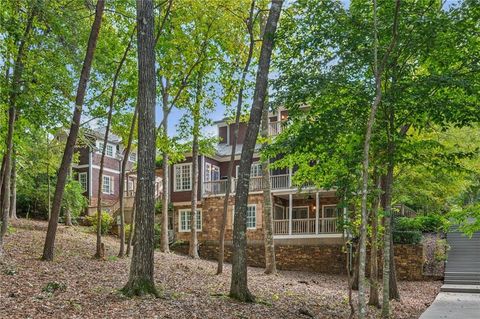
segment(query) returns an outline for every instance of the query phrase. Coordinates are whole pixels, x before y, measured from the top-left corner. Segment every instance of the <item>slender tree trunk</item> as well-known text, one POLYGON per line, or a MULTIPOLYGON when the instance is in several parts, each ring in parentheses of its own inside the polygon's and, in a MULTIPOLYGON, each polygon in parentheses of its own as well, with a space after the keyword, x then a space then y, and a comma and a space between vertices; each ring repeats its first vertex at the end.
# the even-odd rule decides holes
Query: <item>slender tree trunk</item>
POLYGON ((221 274, 223 271, 225 237, 228 209, 228 205, 231 193, 232 183, 232 178, 235 160, 236 146, 238 138, 238 130, 243 102, 243 95, 246 79, 251 62, 255 45, 255 41, 253 33, 253 19, 255 4, 255 0, 253 0, 251 4, 247 25, 247 29, 249 36, 249 48, 247 58, 242 73, 240 81, 236 108, 233 138, 231 142, 232 146, 228 167, 226 188, 223 209, 222 219, 219 242, 219 250, 217 260, 218 261, 217 268, 217 274, 221 274))
POLYGON ((198 187, 198 181, 199 169, 198 165, 199 159, 199 139, 200 131, 201 107, 203 88, 202 67, 197 80, 196 95, 196 99, 192 114, 193 118, 193 123, 192 134, 193 138, 192 145, 192 189, 190 230, 189 256, 194 259, 199 259, 198 250, 198 242, 196 222, 197 218, 198 187))
POLYGON ((283 3, 283 0, 272 0, 269 14, 265 28, 265 33, 263 38, 256 81, 252 106, 250 117, 241 156, 235 201, 235 213, 233 237, 233 250, 232 277, 230 291, 230 297, 243 301, 253 301, 254 297, 250 292, 248 288, 246 247, 247 243, 246 236, 246 218, 250 176, 250 170, 255 146, 258 135, 262 112, 264 107, 268 84, 268 78, 271 56, 273 50, 274 38, 283 3))
MULTIPOLYGON (((107 146, 114 106, 117 82, 122 68, 129 52, 136 27, 134 30, 128 44, 116 69, 113 80, 111 93, 109 101, 109 107, 107 117, 107 123, 104 136, 101 158, 100 162, 98 186, 97 200, 97 237, 95 258, 104 258, 105 253, 104 250, 104 246, 102 242, 102 231, 101 227, 102 223, 102 210, 103 176, 105 156, 107 146)), ((123 191, 124 185, 120 181, 120 199, 123 204, 123 191)), ((123 158, 123 162, 128 162, 128 159, 123 158)))
MULTIPOLYGON (((129 156, 133 140, 134 134, 135 125, 138 111, 136 105, 134 112, 130 128, 127 145, 124 152, 121 170, 120 181, 120 247, 118 257, 122 258, 125 253, 125 212, 124 198, 125 196, 124 191, 124 187, 126 174, 126 170, 129 156)), ((131 225, 133 226, 134 217, 133 213, 134 207, 132 211, 132 218, 131 225)), ((130 233, 132 233, 133 229, 132 227, 130 233)), ((128 252, 130 247, 127 247, 128 252)), ((135 207, 135 202, 133 206, 135 207)))
POLYGON ((132 211, 132 217, 130 230, 128 238, 128 242, 126 252, 126 256, 130 256, 130 252, 133 242, 135 232, 135 228, 136 210, 136 200, 138 195, 137 194, 138 192, 135 193, 135 194, 133 206, 132 211))
POLYGON ((359 259, 360 251, 360 246, 358 242, 355 248, 353 271, 353 275, 351 283, 351 289, 357 291, 359 288, 359 263, 360 263, 359 259))
POLYGON ((17 210, 16 204, 17 194, 17 186, 16 188, 17 182, 17 178, 16 161, 15 150, 13 150, 14 155, 12 159, 11 176, 11 189, 10 202, 9 213, 9 217, 14 220, 18 219, 16 210, 17 210))
POLYGON ((372 205, 371 214, 371 223, 372 229, 370 259, 370 289, 369 300, 368 304, 376 307, 380 308, 379 296, 378 287, 378 209, 380 201, 381 179, 379 174, 376 174, 376 191, 379 193, 374 198, 372 205))
POLYGON ((373 62, 375 81, 375 91, 376 95, 371 107, 370 115, 367 124, 364 143, 362 171, 362 193, 361 216, 360 239, 360 249, 359 288, 358 298, 359 300, 359 319, 365 318, 366 312, 365 287, 365 273, 366 251, 367 202, 368 188, 369 164, 369 149, 373 126, 378 108, 382 98, 382 89, 381 84, 383 71, 388 59, 390 53, 396 44, 397 39, 398 21, 398 16, 400 5, 400 0, 396 0, 396 3, 393 26, 393 35, 389 46, 385 53, 381 62, 378 62, 378 40, 377 1, 373 0, 374 30, 374 64, 373 62))
POLYGON ((23 61, 26 49, 26 45, 37 11, 37 3, 34 3, 32 8, 23 34, 19 44, 18 50, 13 69, 11 88, 9 96, 8 125, 6 143, 6 149, 4 159, 1 201, 2 223, 0 229, 0 256, 3 255, 3 239, 8 227, 10 208, 10 191, 11 167, 13 148, 13 139, 16 116, 16 105, 18 96, 20 93, 20 82, 24 68, 23 61))
POLYGON ((140 295, 149 294, 158 295, 154 280, 154 246, 155 200, 155 167, 156 147, 155 112, 156 85, 155 72, 155 46, 153 4, 153 0, 137 0, 138 50, 138 68, 139 74, 137 106, 139 119, 138 124, 138 185, 137 190, 139 194, 136 204, 138 212, 135 217, 135 242, 131 263, 129 280, 123 290, 126 295, 140 295))
MULTIPOLYGON (((169 253, 170 249, 168 241, 168 206, 170 203, 170 172, 169 157, 167 152, 163 150, 162 155, 163 162, 162 163, 163 172, 162 185, 163 190, 162 199, 162 231, 160 235, 160 250, 165 253, 169 253)), ((162 127, 165 135, 168 139, 168 99, 164 94, 163 101, 164 105, 163 110, 163 122, 162 127)))
MULTIPOLYGON (((270 177, 269 159, 262 162, 263 195, 264 199, 263 207, 264 233, 265 257, 265 274, 275 274, 276 272, 275 251, 273 235, 273 210, 270 177)), ((268 113, 269 111, 268 107, 264 107, 262 117, 262 130, 261 134, 262 138, 266 140, 268 137, 268 129, 269 125, 268 120, 268 113)), ((265 147, 269 144, 265 142, 263 146, 265 147)))
POLYGON ((62 160, 57 176, 57 182, 54 196, 52 209, 46 236, 42 259, 48 261, 53 260, 55 239, 61 207, 62 200, 67 177, 68 169, 72 160, 75 145, 80 125, 81 114, 93 59, 102 19, 105 4, 104 0, 97 0, 95 16, 89 37, 87 49, 78 85, 72 121, 62 160))
POLYGON ((344 248, 347 253, 346 264, 347 279, 348 287, 348 301, 350 309, 350 312, 349 319, 353 319, 355 314, 355 308, 353 302, 353 297, 352 299, 353 291, 351 281, 351 272, 352 270, 350 266, 350 262, 351 256, 349 256, 350 254, 351 249, 348 247, 344 232, 342 232, 342 240, 344 244, 344 248))

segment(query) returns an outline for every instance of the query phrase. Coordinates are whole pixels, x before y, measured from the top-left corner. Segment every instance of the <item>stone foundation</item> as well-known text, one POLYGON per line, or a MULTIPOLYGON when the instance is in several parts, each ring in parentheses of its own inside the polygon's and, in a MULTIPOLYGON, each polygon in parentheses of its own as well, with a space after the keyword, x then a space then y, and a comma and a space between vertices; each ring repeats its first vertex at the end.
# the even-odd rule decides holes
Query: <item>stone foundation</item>
MULTIPOLYGON (((277 268, 282 270, 308 271, 313 272, 333 274, 345 274, 347 255, 342 245, 277 245, 275 246, 277 268)), ((419 245, 395 245, 395 258, 397 274, 397 278, 401 280, 424 280, 423 271, 423 246, 419 245)), ((255 243, 247 245, 247 262, 249 266, 258 267, 265 267, 264 246, 260 243, 255 243)), ((216 260, 218 253, 218 245, 214 242, 201 242, 199 248, 199 253, 202 259, 216 260)), ((177 252, 184 254, 188 254, 188 243, 183 243, 173 245, 172 249, 177 252)), ((225 243, 225 262, 231 262, 232 254, 232 247, 231 242, 225 243)), ((379 256, 380 261, 379 274, 381 277, 381 256, 379 256)))

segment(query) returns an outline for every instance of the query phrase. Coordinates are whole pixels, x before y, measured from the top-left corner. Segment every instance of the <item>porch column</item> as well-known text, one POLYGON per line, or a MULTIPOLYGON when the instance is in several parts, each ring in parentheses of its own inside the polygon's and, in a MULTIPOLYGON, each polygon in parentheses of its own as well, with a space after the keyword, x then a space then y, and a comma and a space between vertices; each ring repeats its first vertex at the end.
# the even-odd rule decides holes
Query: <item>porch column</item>
POLYGON ((292 220, 293 202, 293 198, 292 194, 289 194, 289 225, 288 223, 289 231, 289 235, 292 235, 292 220))
POLYGON ((318 234, 319 234, 319 221, 320 223, 319 216, 319 194, 320 193, 316 192, 316 208, 315 215, 316 213, 315 222, 315 233, 318 234))
POLYGON ((292 182, 292 169, 290 166, 288 169, 289 173, 288 188, 291 188, 292 182))

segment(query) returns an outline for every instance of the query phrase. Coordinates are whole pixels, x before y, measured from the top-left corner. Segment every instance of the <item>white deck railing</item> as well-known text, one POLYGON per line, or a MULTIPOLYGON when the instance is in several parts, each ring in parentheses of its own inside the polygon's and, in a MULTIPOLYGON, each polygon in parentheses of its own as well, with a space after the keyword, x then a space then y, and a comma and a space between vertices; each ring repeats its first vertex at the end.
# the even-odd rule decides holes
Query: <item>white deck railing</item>
POLYGON ((284 122, 280 121, 276 121, 274 122, 270 122, 269 125, 268 130, 269 128, 269 135, 271 136, 275 136, 281 133, 283 128, 284 122))
MULTIPOLYGON (((203 194, 206 196, 221 195, 226 193, 226 186, 227 182, 226 178, 221 180, 209 181, 203 183, 203 194)), ((274 190, 291 189, 290 178, 289 174, 284 174, 280 175, 274 175, 270 177, 271 189, 274 190)), ((257 177, 251 177, 249 191, 254 192, 263 191, 263 177, 259 176, 257 177)), ((231 194, 235 193, 237 179, 233 177, 230 192, 231 194)))
MULTIPOLYGON (((290 219, 274 220, 273 223, 273 227, 274 235, 312 235, 317 234, 317 225, 316 227, 317 220, 314 218, 307 218, 303 219, 291 219, 291 230, 290 227, 290 219)), ((340 233, 337 229, 337 218, 318 218, 318 234, 331 234, 340 233)))

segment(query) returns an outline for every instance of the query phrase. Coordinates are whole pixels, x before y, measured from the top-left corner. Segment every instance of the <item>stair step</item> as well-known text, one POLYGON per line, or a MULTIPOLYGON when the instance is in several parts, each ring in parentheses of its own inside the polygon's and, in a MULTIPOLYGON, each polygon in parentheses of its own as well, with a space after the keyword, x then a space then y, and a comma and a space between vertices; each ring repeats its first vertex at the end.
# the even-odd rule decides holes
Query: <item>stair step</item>
POLYGON ((444 282, 444 284, 463 285, 479 285, 480 287, 480 280, 462 279, 445 279, 444 282))
POLYGON ((441 288, 442 293, 443 292, 449 292, 468 293, 480 293, 480 285, 469 285, 449 284, 444 284, 441 288))

